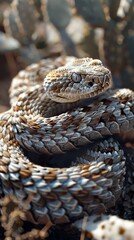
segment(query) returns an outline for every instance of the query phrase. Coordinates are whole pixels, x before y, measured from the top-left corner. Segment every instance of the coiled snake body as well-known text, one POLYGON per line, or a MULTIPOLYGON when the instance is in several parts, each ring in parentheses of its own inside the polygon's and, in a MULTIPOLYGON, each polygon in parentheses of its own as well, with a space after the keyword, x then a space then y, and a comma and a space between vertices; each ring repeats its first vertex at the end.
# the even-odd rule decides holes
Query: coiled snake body
POLYGON ((114 206, 115 202, 119 197, 123 186, 123 182, 125 171, 125 155, 118 141, 112 137, 123 137, 125 132, 130 131, 134 126, 134 111, 133 107, 134 99, 134 95, 132 91, 127 89, 117 90, 108 90, 111 85, 111 74, 109 70, 103 66, 100 60, 95 60, 87 58, 79 59, 65 57, 52 60, 44 60, 37 64, 33 64, 22 71, 14 78, 10 91, 11 101, 12 106, 10 110, 0 115, 0 190, 3 195, 13 194, 19 200, 20 204, 25 202, 30 195, 31 200, 27 206, 28 213, 31 221, 41 223, 46 223, 50 220, 55 223, 63 223, 68 222, 88 214, 104 212, 110 207, 114 206), (72 155, 75 149, 75 154, 70 167, 55 167, 60 154, 63 162, 67 151, 72 155), (54 167, 49 166, 53 155, 55 163, 54 167), (92 98, 91 102, 87 101, 92 98), (44 78, 44 84, 42 84, 44 78))

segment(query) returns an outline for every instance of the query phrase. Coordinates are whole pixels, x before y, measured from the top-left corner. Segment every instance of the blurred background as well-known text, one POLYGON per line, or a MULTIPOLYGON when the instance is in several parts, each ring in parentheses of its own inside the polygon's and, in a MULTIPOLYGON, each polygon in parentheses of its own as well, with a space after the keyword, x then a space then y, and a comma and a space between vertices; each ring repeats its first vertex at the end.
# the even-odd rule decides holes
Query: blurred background
POLYGON ((84 57, 86 56, 101 59, 106 66, 112 71, 114 85, 113 86, 117 88, 124 87, 130 88, 134 90, 134 0, 57 0, 0 0, 0 112, 6 111, 9 107, 8 91, 12 78, 16 75, 18 71, 33 63, 45 58, 63 55, 73 55, 79 57, 84 57))

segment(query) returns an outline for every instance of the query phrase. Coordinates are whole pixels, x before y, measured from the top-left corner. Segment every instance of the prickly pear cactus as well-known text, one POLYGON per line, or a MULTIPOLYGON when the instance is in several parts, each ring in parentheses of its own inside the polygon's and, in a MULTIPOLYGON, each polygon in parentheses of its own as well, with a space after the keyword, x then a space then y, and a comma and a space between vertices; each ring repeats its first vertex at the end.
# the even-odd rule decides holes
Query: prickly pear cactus
POLYGON ((24 37, 22 36, 22 32, 21 32, 17 23, 18 15, 18 13, 13 9, 9 9, 11 10, 6 10, 4 13, 4 26, 5 30, 8 35, 13 37, 19 41, 20 43, 24 43, 25 41, 24 37))
POLYGON ((33 5, 30 4, 30 1, 26 0, 15 0, 12 3, 13 10, 14 9, 18 12, 19 20, 20 20, 18 24, 20 24, 22 29, 22 32, 23 30, 25 34, 28 39, 29 40, 30 40, 32 35, 35 30, 36 19, 35 14, 34 15, 35 10, 33 6, 33 5))
POLYGON ((103 6, 100 0, 94 0, 96 1, 88 0, 75 0, 76 7, 80 15, 88 22, 94 27, 104 27, 106 23, 104 12, 103 10, 103 6))
MULTIPOLYGON (((108 0, 55 0, 13 0, 10 9, 5 14, 4 26, 7 33, 15 38, 24 46, 28 46, 32 44, 38 45, 34 39, 36 35, 35 26, 38 20, 43 22, 45 31, 42 38, 44 42, 43 46, 48 47, 44 44, 48 43, 46 39, 55 39, 57 37, 51 35, 51 29, 48 33, 46 30, 49 23, 55 27, 56 35, 58 30, 59 38, 60 50, 62 54, 73 55, 81 57, 86 56, 100 58, 109 67, 112 72, 115 87, 130 87, 134 90, 134 29, 134 0, 116 0, 118 1, 108 0), (77 44, 74 39, 69 33, 67 29, 72 21, 76 16, 84 20, 89 28, 80 44, 77 44), (99 30, 102 34, 98 34, 99 30), (47 38, 47 33, 50 37, 47 38)), ((75 26, 73 26, 75 35, 77 20, 75 26)))
POLYGON ((117 17, 117 13, 121 2, 121 0, 115 0, 117 1, 110 0, 108 1, 109 7, 109 14, 111 19, 115 19, 117 17))
POLYGON ((31 3, 34 7, 36 11, 35 15, 36 14, 37 15, 37 19, 40 21, 43 21, 44 19, 44 13, 43 9, 45 6, 45 1, 41 0, 31 0, 31 3))
POLYGON ((27 45, 31 42, 32 36, 35 30, 36 18, 35 14, 34 13, 35 9, 34 9, 33 5, 31 5, 30 1, 26 0, 13 0, 10 10, 6 11, 4 15, 4 25, 6 33, 10 34, 11 35, 18 40, 23 45, 27 45))
POLYGON ((66 30, 66 28, 69 24, 72 17, 71 10, 69 3, 65 0, 56 0, 58 1, 52 0, 50 0, 46 2, 46 5, 49 19, 58 30, 61 38, 62 44, 64 48, 68 54, 69 55, 73 55, 77 56, 77 54, 73 40, 71 39, 66 30))
MULTIPOLYGON (((75 0, 75 5, 78 12, 89 24, 91 29, 95 31, 99 26, 102 30, 103 34, 103 38, 98 39, 98 46, 100 46, 100 41, 102 47, 99 53, 99 58, 103 60, 111 70, 113 75, 114 85, 116 87, 130 87, 134 90, 134 53, 133 49, 134 43, 134 30, 133 32, 134 26, 134 1, 124 0, 126 1, 116 0, 118 1, 107 0, 109 1, 101 0, 92 1, 88 0, 75 0)), ((95 40, 96 36, 89 42, 89 46, 94 45, 95 40)), ((90 56, 93 57, 92 51, 90 56)), ((86 48, 88 45, 86 42, 86 48)))
POLYGON ((122 65, 122 60, 121 55, 122 57, 122 47, 121 42, 122 40, 121 35, 121 31, 118 25, 114 20, 109 20, 111 21, 107 22, 107 25, 104 32, 104 51, 106 63, 108 67, 109 67, 112 72, 112 73, 116 74, 116 73, 120 72, 122 65))
POLYGON ((134 67, 134 46, 133 48, 134 44, 134 1, 132 1, 130 5, 129 11, 127 12, 126 16, 126 20, 127 20, 122 32, 123 32, 124 37, 123 44, 123 50, 125 53, 125 57, 124 62, 128 67, 131 63, 132 67, 134 67))
POLYGON ((65 29, 68 25, 70 21, 71 17, 71 14, 70 7, 66 0, 50 0, 48 1, 47 2, 47 9, 49 18, 52 23, 59 29, 65 29))

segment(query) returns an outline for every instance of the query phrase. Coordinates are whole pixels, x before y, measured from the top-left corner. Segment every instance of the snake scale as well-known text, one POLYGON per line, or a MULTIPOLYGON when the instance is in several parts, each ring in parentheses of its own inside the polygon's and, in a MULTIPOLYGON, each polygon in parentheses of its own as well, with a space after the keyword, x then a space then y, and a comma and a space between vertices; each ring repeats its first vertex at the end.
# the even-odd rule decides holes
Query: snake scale
POLYGON ((134 127, 134 92, 128 89, 111 90, 112 78, 110 71, 104 66, 100 60, 88 58, 76 59, 73 57, 60 57, 55 59, 49 59, 43 60, 36 64, 32 64, 22 71, 14 78, 10 89, 11 105, 11 109, 0 115, 0 192, 2 196, 12 194, 19 202, 20 206, 27 202, 26 208, 28 217, 32 222, 46 224, 49 220, 55 223, 66 223, 82 217, 86 214, 99 213, 106 212, 110 207, 114 206, 122 191, 125 173, 125 167, 126 157, 123 149, 117 138, 123 139, 126 132, 131 131, 134 127), (68 154, 67 166, 63 164, 64 160, 68 154), (59 167, 58 158, 62 160, 62 167, 59 167), (72 160, 69 167, 68 162, 72 155, 72 160), (30 198, 29 202, 26 201, 30 198))

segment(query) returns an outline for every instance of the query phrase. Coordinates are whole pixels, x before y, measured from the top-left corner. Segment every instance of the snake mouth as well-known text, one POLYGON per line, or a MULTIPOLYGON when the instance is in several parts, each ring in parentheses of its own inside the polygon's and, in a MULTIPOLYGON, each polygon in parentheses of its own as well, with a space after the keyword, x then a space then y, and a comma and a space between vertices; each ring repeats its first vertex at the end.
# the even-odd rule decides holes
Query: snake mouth
MULTIPOLYGON (((101 94, 106 91, 106 88, 102 87, 102 89, 101 90, 91 91, 93 92, 84 93, 80 95, 80 94, 71 95, 67 94, 69 95, 61 94, 57 95, 53 94, 51 98, 49 94, 49 96, 51 99, 52 100, 58 103, 69 103, 78 101, 84 99, 82 100, 87 99, 89 99, 93 97, 99 96, 101 94)), ((108 87, 107 87, 108 90, 110 88, 108 87)))

